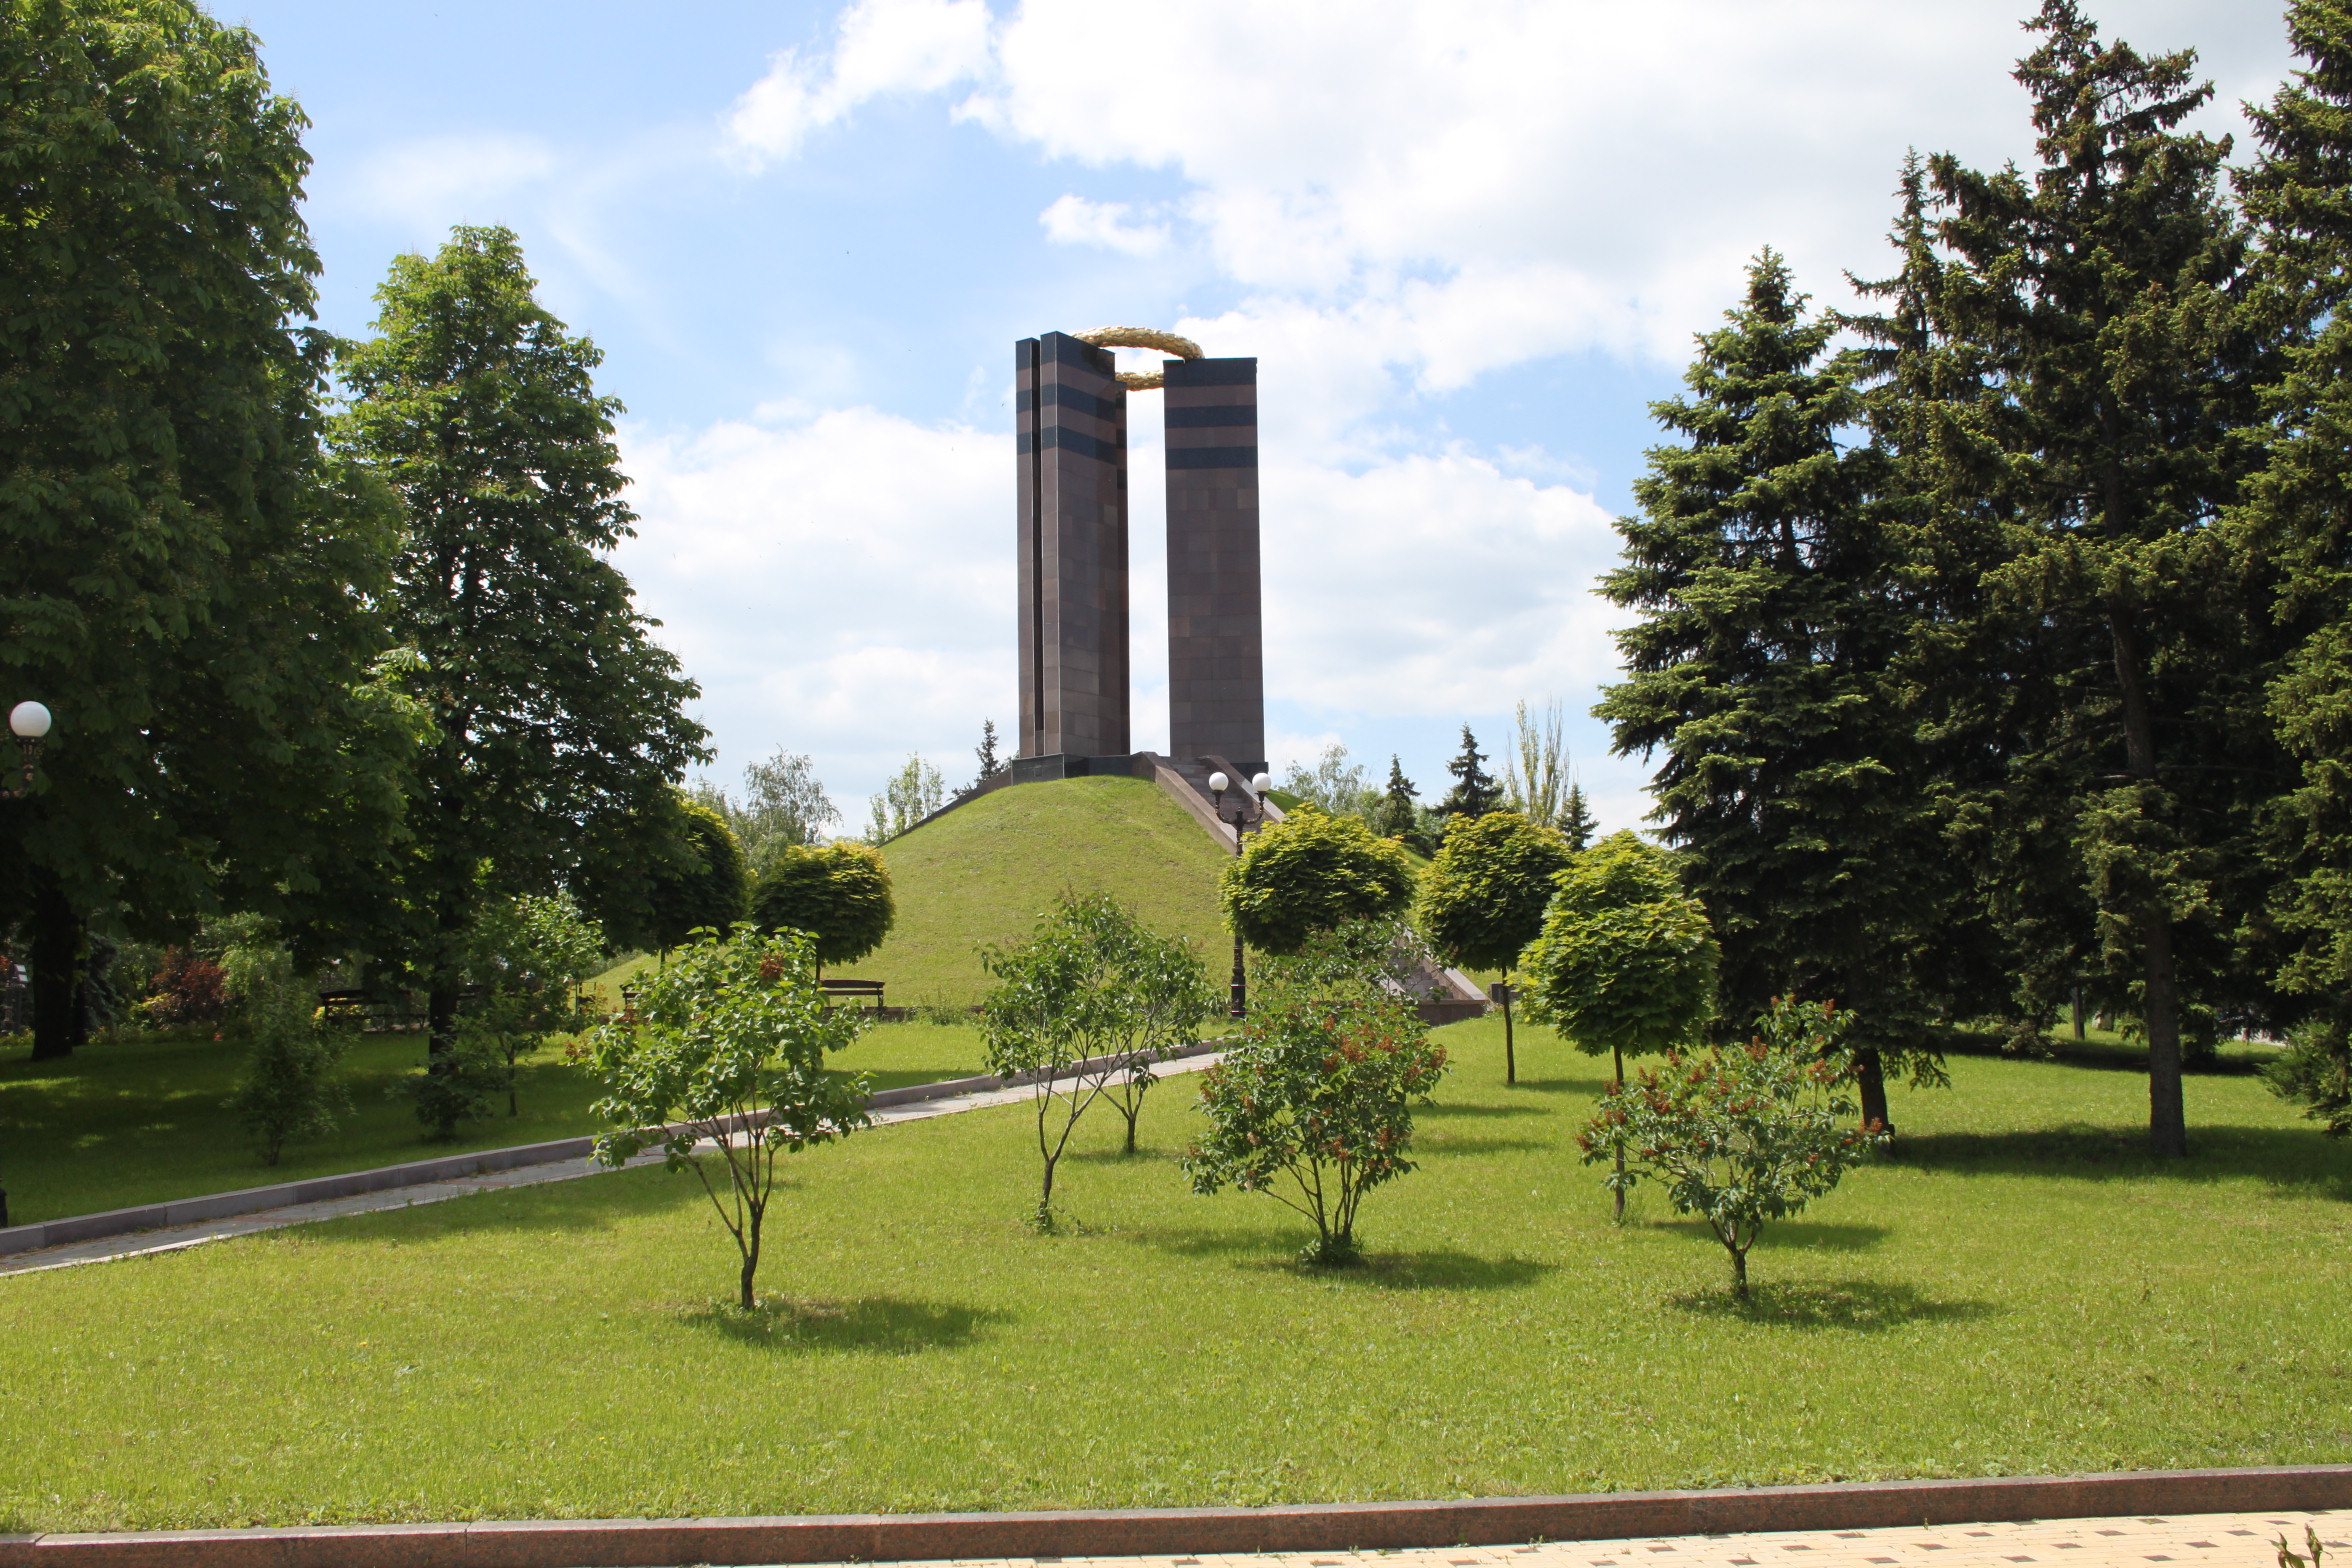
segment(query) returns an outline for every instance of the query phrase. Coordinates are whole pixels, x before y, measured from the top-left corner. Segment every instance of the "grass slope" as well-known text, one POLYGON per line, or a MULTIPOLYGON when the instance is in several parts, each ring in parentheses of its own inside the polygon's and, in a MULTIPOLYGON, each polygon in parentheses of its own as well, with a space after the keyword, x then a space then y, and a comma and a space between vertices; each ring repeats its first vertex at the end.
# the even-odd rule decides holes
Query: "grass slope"
POLYGON ((1231 940, 1217 912, 1216 882, 1226 856, 1200 826, 1150 780, 1090 777, 1015 786, 995 791, 883 846, 898 906, 897 927, 880 951, 843 972, 887 981, 892 1003, 966 1005, 979 1001, 988 986, 975 954, 976 944, 1019 941, 1062 889, 1106 890, 1130 904, 1154 929, 1193 937, 1217 975, 1231 940))
POLYGON ((771 1227, 765 1285, 790 1301, 748 1322, 711 1306, 732 1287, 732 1252, 691 1179, 651 1169, 356 1218, 150 1258, 0 1281, 0 1531, 480 1517, 733 1514, 1402 1498, 1738 1483, 2352 1460, 2352 1149, 2325 1141, 2247 1076, 2193 1076, 2187 1087, 2194 1157, 2166 1167, 2144 1158, 2145 1077, 2060 1063, 1955 1058, 1952 1092, 1894 1091, 1902 1155, 1865 1168, 1806 1218, 1770 1229, 1752 1264, 1762 1300, 1733 1311, 1719 1247, 1644 1191, 1623 1230, 1570 1142, 1600 1085, 1597 1064, 1525 1030, 1522 1086, 1503 1089, 1495 1021, 1446 1030, 1460 1064, 1421 1123, 1418 1170, 1367 1201, 1368 1269, 1326 1276, 1293 1265, 1304 1227, 1264 1196, 1190 1197, 1172 1159, 1194 1119, 1182 1079, 1153 1095, 1139 1158, 1120 1159, 1110 1118, 1093 1119, 1064 1178, 1082 1233, 1040 1239, 1020 1224, 1036 1174, 1019 1107, 888 1127, 797 1158, 771 1227))

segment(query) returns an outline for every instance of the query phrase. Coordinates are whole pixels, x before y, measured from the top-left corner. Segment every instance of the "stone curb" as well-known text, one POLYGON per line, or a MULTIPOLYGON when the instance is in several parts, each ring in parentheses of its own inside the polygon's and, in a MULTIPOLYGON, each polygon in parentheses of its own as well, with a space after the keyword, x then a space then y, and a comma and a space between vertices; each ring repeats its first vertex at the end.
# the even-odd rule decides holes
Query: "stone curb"
POLYGON ((744 1565, 1437 1548, 1571 1540, 1606 1540, 1798 1530, 1860 1529, 2016 1520, 2332 1509, 2352 1506, 2352 1465, 2037 1477, 1850 1483, 1748 1489, 1267 1507, 662 1520, 532 1521, 239 1530, 0 1536, 0 1568, 659 1568, 682 1564, 744 1565))
MULTIPOLYGON (((584 1158, 593 1152, 593 1135, 478 1151, 384 1167, 205 1195, 0 1229, 0 1257, 140 1231, 182 1226, 301 1204, 327 1202, 384 1190, 437 1183, 527 1166, 584 1158)), ((1034 1083, 1034 1074, 1007 1079, 987 1075, 879 1090, 868 1097, 871 1110, 1034 1083)), ((1179 1060, 1222 1049, 1224 1042, 1211 1040, 1166 1053, 1162 1060, 1179 1060)), ((1098 1069, 1105 1062, 1094 1059, 1074 1065, 1074 1073, 1098 1069)))

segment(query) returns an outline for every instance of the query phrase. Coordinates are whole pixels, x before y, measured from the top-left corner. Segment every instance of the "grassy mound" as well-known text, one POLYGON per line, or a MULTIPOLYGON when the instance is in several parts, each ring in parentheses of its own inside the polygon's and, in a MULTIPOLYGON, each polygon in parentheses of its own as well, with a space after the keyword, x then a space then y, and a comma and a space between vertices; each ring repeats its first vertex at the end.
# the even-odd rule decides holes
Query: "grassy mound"
POLYGON ((1006 787, 956 810, 884 846, 898 906, 897 926, 881 950, 842 972, 887 981, 892 1004, 968 1005, 979 1001, 987 985, 975 946, 1019 940, 1062 889, 1108 891, 1131 905, 1154 929, 1194 938, 1216 975, 1231 943, 1216 909, 1216 880, 1226 857, 1216 844, 1157 784, 1133 778, 1090 777, 1006 787))

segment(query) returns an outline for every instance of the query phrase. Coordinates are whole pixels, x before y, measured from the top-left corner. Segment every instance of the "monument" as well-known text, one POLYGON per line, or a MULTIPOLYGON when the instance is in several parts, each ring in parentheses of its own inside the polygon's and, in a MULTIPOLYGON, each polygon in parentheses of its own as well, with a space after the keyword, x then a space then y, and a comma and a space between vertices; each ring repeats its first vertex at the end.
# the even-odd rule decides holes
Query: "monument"
POLYGON ((1130 392, 1163 388, 1166 450, 1170 759, 1186 772, 1210 756, 1228 759, 1247 775, 1265 769, 1255 358, 1208 359, 1190 340, 1152 329, 1104 328, 1081 334, 1048 333, 1016 344, 1021 696, 1016 779, 1129 770, 1127 399, 1130 392), (1111 347, 1145 347, 1175 356, 1158 373, 1121 373, 1115 369, 1111 347))

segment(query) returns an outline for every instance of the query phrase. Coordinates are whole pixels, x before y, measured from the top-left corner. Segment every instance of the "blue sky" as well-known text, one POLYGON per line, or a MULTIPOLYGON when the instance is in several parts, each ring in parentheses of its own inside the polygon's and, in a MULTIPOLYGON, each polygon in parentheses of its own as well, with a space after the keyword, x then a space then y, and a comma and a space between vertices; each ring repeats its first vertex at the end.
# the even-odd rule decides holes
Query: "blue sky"
MULTIPOLYGON (((311 114, 310 217, 324 262, 323 320, 357 334, 392 255, 437 244, 452 223, 504 223, 520 232, 550 308, 603 347, 642 524, 619 559, 703 690, 722 782, 779 746, 812 754, 848 818, 911 750, 964 781, 982 717, 1014 718, 1010 347, 1019 336, 1114 323, 1166 327, 1261 361, 1271 748, 1279 765, 1337 740, 1381 774, 1392 751, 1431 797, 1465 720, 1499 752, 1515 700, 1563 702, 1578 770, 1610 827, 1639 821, 1645 766, 1613 756, 1587 710, 1613 672, 1612 612, 1589 592, 1654 432, 1645 405, 1674 391, 1690 342, 1737 293, 1743 260, 1770 243, 1825 301, 1844 303, 1840 274, 1880 270, 1895 165, 1908 145, 1992 162, 2029 153, 2022 96, 2007 77, 2024 0, 1809 4, 1764 0, 1285 0, 894 0, 778 5, 267 0, 221 11, 254 27, 275 81, 311 114)), ((2222 89, 2208 128, 2238 131, 2237 99, 2265 96, 2289 64, 2274 4, 2139 0, 2090 8, 2143 50, 2194 45, 2222 89)), ((1139 408, 1135 498, 1137 746, 1166 744, 1155 419, 1139 408)))

